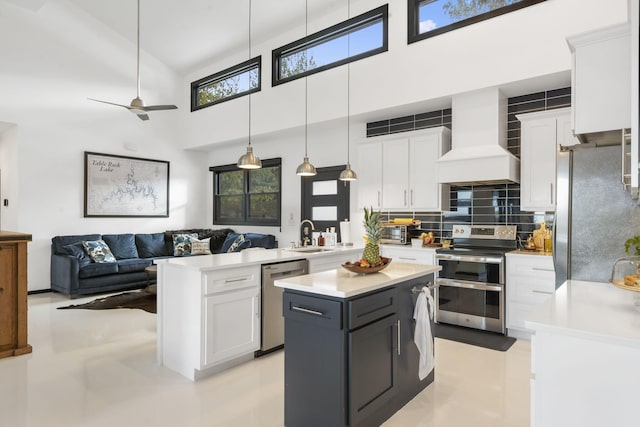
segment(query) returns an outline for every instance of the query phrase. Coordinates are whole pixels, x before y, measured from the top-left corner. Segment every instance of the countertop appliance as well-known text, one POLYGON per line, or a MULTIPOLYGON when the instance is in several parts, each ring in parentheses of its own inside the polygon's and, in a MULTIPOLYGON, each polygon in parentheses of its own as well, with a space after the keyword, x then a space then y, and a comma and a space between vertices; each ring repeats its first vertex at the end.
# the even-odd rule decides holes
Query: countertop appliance
POLYGON ((453 247, 448 249, 441 248, 436 250, 436 263, 442 267, 437 280, 435 321, 505 334, 505 253, 517 248, 517 226, 489 225, 453 225, 453 247))
POLYGON ((381 233, 380 243, 385 244, 392 244, 405 245, 410 243, 413 232, 419 228, 415 225, 402 225, 389 222, 382 223, 382 235, 381 233))
POLYGON ((608 282, 616 259, 626 256, 624 242, 629 238, 640 234, 640 209, 637 202, 625 190, 622 184, 622 153, 621 144, 604 146, 593 143, 588 143, 566 147, 561 145, 557 160, 556 211, 553 229, 554 242, 553 253, 556 276, 556 289, 568 279, 601 282, 608 282))
POLYGON ((307 259, 263 265, 262 269, 261 317, 261 345, 260 350, 256 351, 256 357, 282 348, 284 344, 284 320, 282 306, 282 299, 283 289, 274 286, 274 281, 276 280, 308 274, 308 262, 307 259))

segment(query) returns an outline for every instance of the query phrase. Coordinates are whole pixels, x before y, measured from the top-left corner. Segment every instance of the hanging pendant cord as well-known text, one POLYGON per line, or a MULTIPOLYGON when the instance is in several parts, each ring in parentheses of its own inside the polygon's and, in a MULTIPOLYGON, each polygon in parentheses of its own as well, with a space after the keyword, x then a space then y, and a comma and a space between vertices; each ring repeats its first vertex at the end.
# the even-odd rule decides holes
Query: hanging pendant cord
POLYGON ((141 97, 140 96, 140 0, 138 0, 137 3, 137 98, 141 97))
MULTIPOLYGON (((249 51, 249 60, 251 60, 251 8, 251 0, 247 3, 249 4, 249 9, 248 13, 249 19, 248 31, 249 51)), ((249 140, 248 145, 251 146, 251 110, 252 105, 251 101, 252 99, 252 95, 250 92, 249 97, 249 102, 248 100, 249 105, 248 118, 249 124, 248 122, 249 140)), ((249 88, 251 89, 251 80, 250 78, 249 88)))
MULTIPOLYGON (((308 78, 309 77, 305 76, 305 157, 308 157, 307 147, 308 133, 308 78)), ((308 35, 308 0, 305 0, 305 39, 308 35)), ((304 56, 305 64, 305 69, 308 65, 308 49, 307 49, 304 56)))
MULTIPOLYGON (((350 63, 347 64, 348 80, 348 100, 347 104, 348 108, 347 115, 347 129, 348 155, 347 157, 349 166, 350 162, 350 63)), ((351 32, 349 31, 347 38, 347 42, 348 46, 347 55, 350 55, 350 38, 351 32)), ((351 18, 350 17, 350 0, 348 0, 348 15, 347 19, 351 18)))

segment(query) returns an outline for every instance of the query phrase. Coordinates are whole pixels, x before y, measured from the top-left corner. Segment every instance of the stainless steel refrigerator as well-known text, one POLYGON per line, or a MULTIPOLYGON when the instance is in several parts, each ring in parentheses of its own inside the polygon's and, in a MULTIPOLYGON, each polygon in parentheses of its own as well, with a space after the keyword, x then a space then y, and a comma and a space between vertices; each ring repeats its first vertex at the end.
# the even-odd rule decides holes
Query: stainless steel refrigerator
POLYGON ((597 146, 589 143, 560 148, 557 160, 557 177, 556 210, 554 226, 554 261, 556 273, 556 288, 569 279, 603 282, 609 281, 615 260, 625 256, 624 242, 631 237, 640 234, 640 209, 637 203, 623 187, 621 182, 622 153, 620 144, 612 146, 597 146))

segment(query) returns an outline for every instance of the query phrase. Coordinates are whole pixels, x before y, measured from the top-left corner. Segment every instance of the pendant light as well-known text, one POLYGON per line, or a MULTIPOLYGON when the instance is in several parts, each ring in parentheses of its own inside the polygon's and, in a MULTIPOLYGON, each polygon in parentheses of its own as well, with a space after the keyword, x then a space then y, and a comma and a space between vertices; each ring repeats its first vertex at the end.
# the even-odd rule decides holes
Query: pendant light
MULTIPOLYGON (((353 181, 357 180, 357 174, 351 169, 350 160, 350 62, 347 65, 348 80, 347 91, 347 164, 346 169, 341 172, 339 176, 339 181, 353 181)), ((348 45, 348 49, 347 51, 350 55, 350 34, 349 33, 347 39, 348 45)), ((350 0, 348 0, 348 18, 350 18, 350 0)))
MULTIPOLYGON (((303 161, 297 168, 296 173, 299 176, 315 176, 317 173, 316 168, 309 161, 307 152, 308 130, 308 85, 307 78, 305 75, 305 145, 305 153, 303 161)), ((305 0, 305 38, 308 34, 308 0, 305 0)), ((305 53, 305 62, 307 59, 307 53, 305 53)))
MULTIPOLYGON (((258 169, 262 167, 262 163, 260 159, 254 155, 253 151, 253 147, 251 145, 251 102, 252 94, 249 94, 249 98, 248 123, 249 121, 248 130, 249 139, 246 153, 241 156, 237 162, 237 166, 242 169, 258 169)), ((249 20, 249 30, 248 34, 249 48, 249 59, 251 59, 251 0, 249 0, 249 14, 248 12, 249 20)))

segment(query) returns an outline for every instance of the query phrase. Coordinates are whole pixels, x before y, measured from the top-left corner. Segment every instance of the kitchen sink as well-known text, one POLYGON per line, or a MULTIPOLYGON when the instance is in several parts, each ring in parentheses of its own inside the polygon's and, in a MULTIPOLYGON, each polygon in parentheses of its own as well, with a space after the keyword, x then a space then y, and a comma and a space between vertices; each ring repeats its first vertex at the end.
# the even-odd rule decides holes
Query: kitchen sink
POLYGON ((296 252, 308 253, 329 252, 334 251, 334 249, 325 248, 313 247, 301 247, 299 248, 292 248, 288 249, 288 250, 296 252))

